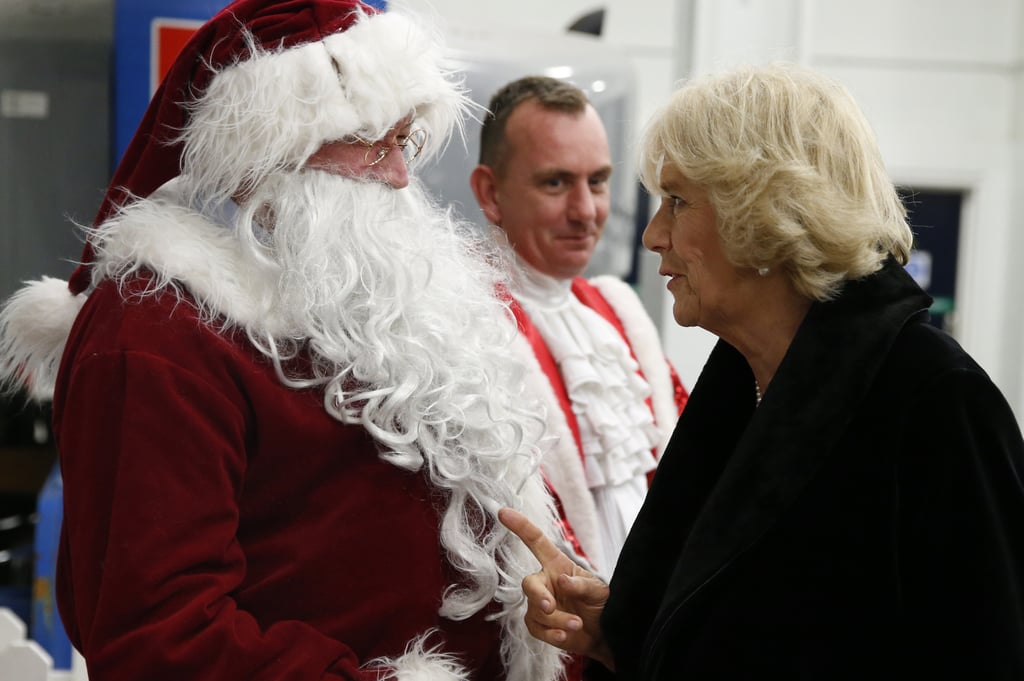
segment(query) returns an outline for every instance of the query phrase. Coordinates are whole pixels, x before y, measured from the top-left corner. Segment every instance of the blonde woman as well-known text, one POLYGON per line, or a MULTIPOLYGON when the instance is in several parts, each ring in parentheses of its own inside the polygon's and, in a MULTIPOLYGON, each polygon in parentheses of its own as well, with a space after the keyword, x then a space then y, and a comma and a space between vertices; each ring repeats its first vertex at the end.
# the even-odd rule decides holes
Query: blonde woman
POLYGON ((1011 408, 980 366, 951 338, 927 323, 930 299, 904 270, 914 238, 868 123, 844 87, 803 67, 773 65, 740 69, 695 80, 676 92, 648 127, 641 148, 642 181, 662 200, 642 239, 660 257, 677 324, 705 328, 720 338, 692 392, 608 585, 572 565, 524 517, 506 509, 500 518, 533 549, 544 568, 523 582, 529 603, 527 626, 542 641, 595 658, 589 676, 634 679, 1024 679, 1024 442, 1011 408))

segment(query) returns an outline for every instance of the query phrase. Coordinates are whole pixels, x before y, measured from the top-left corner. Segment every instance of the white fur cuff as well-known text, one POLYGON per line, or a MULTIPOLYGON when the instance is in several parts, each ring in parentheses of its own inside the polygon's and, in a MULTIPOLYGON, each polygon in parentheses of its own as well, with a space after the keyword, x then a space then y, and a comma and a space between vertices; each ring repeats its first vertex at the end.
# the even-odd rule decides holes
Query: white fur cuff
POLYGON ((461 666, 457 658, 453 655, 440 651, 440 644, 427 649, 427 639, 437 630, 431 630, 409 642, 403 655, 393 658, 378 658, 367 663, 366 668, 378 669, 382 672, 381 681, 467 681, 469 677, 468 670, 461 666))

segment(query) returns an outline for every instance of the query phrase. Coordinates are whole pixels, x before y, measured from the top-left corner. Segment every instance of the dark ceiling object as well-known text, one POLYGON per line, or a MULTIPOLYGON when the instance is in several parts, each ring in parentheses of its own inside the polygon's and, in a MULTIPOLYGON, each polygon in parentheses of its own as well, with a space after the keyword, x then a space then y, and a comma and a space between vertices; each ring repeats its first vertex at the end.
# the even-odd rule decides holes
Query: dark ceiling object
POLYGON ((599 8, 581 16, 568 27, 568 31, 573 32, 577 32, 600 36, 602 32, 605 12, 605 8, 599 8))

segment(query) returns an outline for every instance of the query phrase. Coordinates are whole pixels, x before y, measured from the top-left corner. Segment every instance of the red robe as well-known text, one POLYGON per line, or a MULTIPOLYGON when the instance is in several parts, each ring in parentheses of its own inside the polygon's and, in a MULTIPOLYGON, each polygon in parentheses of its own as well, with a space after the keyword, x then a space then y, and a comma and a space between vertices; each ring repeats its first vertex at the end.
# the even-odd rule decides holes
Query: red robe
POLYGON ((445 503, 421 476, 380 460, 375 444, 361 427, 344 425, 326 414, 318 391, 286 389, 267 360, 243 338, 214 332, 171 293, 127 303, 109 280, 90 295, 71 332, 56 389, 54 421, 65 484, 65 522, 58 565, 58 603, 73 644, 87 656, 92 681, 165 680, 377 679, 358 668, 376 656, 399 656, 416 636, 436 627, 429 642, 456 656, 476 680, 502 679, 498 625, 479 614, 461 623, 437 615, 443 592, 458 577, 442 556, 437 510, 445 503), (156 402, 161 408, 138 408, 156 402))
MULTIPOLYGON (((543 467, 549 484, 557 500, 566 536, 584 556, 599 539, 597 529, 598 519, 585 477, 579 428, 565 384, 548 346, 520 304, 513 300, 512 308, 522 336, 528 344, 532 357, 521 347, 519 359, 546 378, 533 377, 532 386, 536 394, 548 402, 548 432, 562 438, 548 455, 543 467)), ((658 333, 632 288, 617 278, 602 275, 591 280, 576 276, 572 283, 572 292, 580 302, 597 312, 616 329, 639 366, 638 372, 651 386, 652 394, 647 402, 663 440, 651 455, 659 458, 689 395, 662 349, 658 333)))

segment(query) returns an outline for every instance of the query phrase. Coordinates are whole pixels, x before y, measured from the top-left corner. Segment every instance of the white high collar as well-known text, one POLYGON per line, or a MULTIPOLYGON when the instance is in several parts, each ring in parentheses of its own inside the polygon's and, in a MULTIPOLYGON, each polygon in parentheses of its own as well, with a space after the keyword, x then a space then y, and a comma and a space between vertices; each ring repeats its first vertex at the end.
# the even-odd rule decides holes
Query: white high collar
POLYGON ((514 284, 517 298, 550 350, 565 384, 579 426, 587 483, 594 497, 601 520, 603 556, 590 555, 601 573, 608 574, 646 494, 646 474, 656 466, 652 450, 661 438, 645 401, 651 394, 650 386, 637 372, 638 366, 618 331, 598 313, 578 300, 571 290, 572 280, 549 277, 521 261, 514 284))

